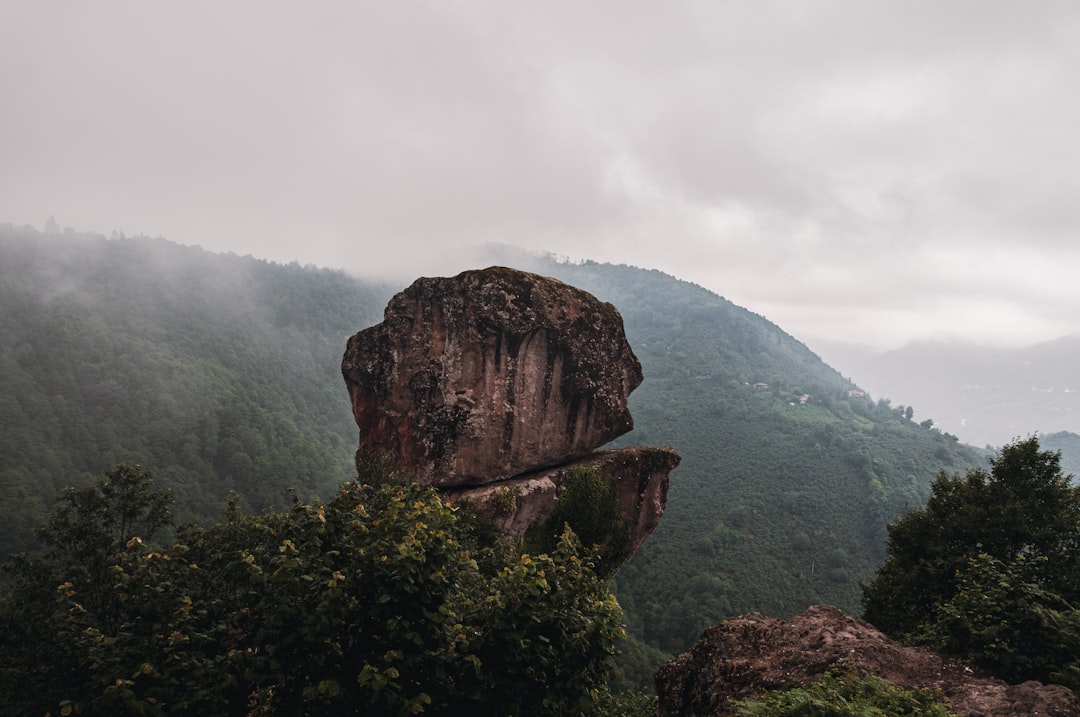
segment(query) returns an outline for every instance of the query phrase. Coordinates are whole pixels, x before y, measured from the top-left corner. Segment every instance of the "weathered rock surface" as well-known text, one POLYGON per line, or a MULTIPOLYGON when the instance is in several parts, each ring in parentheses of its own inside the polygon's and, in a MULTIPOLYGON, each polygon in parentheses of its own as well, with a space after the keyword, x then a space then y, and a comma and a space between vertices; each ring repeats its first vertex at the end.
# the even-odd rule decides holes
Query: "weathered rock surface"
POLYGON ((388 303, 383 322, 350 338, 342 366, 363 448, 385 454, 424 485, 453 486, 491 483, 579 458, 633 428, 626 398, 642 381, 641 367, 626 341, 621 317, 614 307, 557 280, 495 266, 449 278, 420 278, 388 303))
POLYGON ((635 553, 649 534, 656 528, 665 507, 670 471, 678 465, 680 458, 671 448, 632 447, 623 449, 597 452, 558 467, 531 472, 496 484, 445 490, 444 495, 453 502, 469 501, 479 515, 484 518, 505 536, 522 536, 531 525, 545 521, 555 510, 567 477, 575 467, 596 468, 607 485, 614 486, 619 506, 619 517, 629 525, 630 533, 629 553, 635 553))
POLYGON ((1066 687, 1030 682, 1012 686, 993 678, 978 675, 961 664, 945 661, 930 652, 902 646, 863 621, 855 619, 830 606, 815 606, 786 621, 752 614, 726 621, 706 630, 692 649, 663 666, 657 674, 658 717, 702 717, 734 714, 733 702, 776 689, 789 689, 814 680, 831 668, 853 668, 861 674, 874 673, 905 689, 921 687, 942 690, 955 714, 968 717, 997 717, 1014 716, 1073 717, 1080 714, 1080 699, 1066 687))
POLYGON ((384 458, 422 484, 437 486, 449 501, 467 501, 503 535, 516 537, 552 517, 574 468, 592 468, 615 493, 618 554, 632 554, 657 525, 666 503, 669 472, 679 464, 679 456, 669 448, 633 448, 594 452, 599 447, 633 428, 627 398, 642 381, 641 368, 626 339, 618 310, 583 291, 552 279, 499 266, 446 278, 420 278, 388 303, 382 322, 350 338, 341 366, 360 433, 360 451, 384 458))

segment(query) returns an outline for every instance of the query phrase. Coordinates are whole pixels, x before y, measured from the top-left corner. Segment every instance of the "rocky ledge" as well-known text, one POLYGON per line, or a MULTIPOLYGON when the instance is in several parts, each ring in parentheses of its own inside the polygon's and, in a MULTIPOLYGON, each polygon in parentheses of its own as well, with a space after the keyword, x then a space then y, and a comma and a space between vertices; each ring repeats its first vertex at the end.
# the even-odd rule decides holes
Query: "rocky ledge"
POLYGON ((597 452, 558 467, 531 472, 496 484, 445 490, 444 494, 452 501, 468 501, 477 512, 506 537, 521 536, 534 524, 541 523, 554 513, 569 477, 576 468, 595 468, 607 486, 614 486, 620 522, 629 528, 628 554, 636 553, 644 540, 657 526, 665 507, 670 473, 680 462, 680 456, 669 448, 634 447, 623 449, 597 452))
POLYGON ((876 674, 900 687, 939 689, 950 700, 952 712, 962 717, 1011 717, 1015 716, 1074 717, 1080 713, 1080 699, 1066 687, 1030 682, 1014 685, 978 674, 961 663, 946 661, 930 652, 898 644, 870 625, 829 606, 815 606, 788 620, 780 620, 753 613, 721 623, 705 631, 693 648, 662 667, 655 677, 659 700, 657 717, 714 717, 734 715, 734 702, 773 690, 786 690, 811 682, 830 669, 853 669, 860 674, 876 674))

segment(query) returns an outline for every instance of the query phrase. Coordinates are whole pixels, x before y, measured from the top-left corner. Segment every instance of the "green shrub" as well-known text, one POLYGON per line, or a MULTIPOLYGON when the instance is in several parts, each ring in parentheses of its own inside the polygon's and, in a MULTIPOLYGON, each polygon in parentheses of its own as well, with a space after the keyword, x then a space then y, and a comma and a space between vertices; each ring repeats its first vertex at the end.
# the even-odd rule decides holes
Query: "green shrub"
POLYGON ((597 573, 610 578, 629 555, 630 525, 621 517, 615 487, 607 484, 599 470, 593 467, 574 467, 569 470, 556 509, 545 522, 532 525, 526 533, 524 541, 525 548, 531 552, 551 552, 567 524, 586 548, 593 548, 597 554, 597 573))
POLYGON ((938 692, 922 689, 904 690, 877 676, 860 677, 852 671, 843 674, 827 673, 819 680, 803 687, 769 693, 759 700, 745 700, 738 703, 738 717, 945 717, 951 715, 947 702, 938 692))
POLYGON ((74 492, 40 534, 47 548, 41 555, 11 564, 15 579, 0 604, 0 714, 169 715, 406 715, 415 714, 538 715, 595 714, 605 705, 616 641, 623 636, 621 611, 571 531, 564 531, 548 554, 521 554, 500 543, 480 543, 464 512, 442 502, 436 490, 409 485, 347 483, 334 500, 249 517, 230 505, 226 521, 207 529, 185 525, 173 546, 154 548, 133 532, 168 522, 147 475, 125 468, 88 489, 74 492), (117 476, 129 478, 137 501, 74 501, 74 497, 107 495, 117 476))

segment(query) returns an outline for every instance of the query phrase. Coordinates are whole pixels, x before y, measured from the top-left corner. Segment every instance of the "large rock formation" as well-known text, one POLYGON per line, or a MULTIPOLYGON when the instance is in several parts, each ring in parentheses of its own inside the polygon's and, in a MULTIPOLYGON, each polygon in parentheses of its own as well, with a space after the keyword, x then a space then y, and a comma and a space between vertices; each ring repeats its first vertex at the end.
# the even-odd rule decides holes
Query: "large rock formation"
POLYGON ((633 428, 626 402, 630 392, 642 382, 641 366, 625 339, 621 318, 614 307, 557 280, 503 268, 491 268, 447 278, 421 278, 389 301, 383 322, 350 338, 342 365, 363 447, 386 454, 421 482, 442 486, 489 483, 578 458, 633 428))
POLYGON ((669 472, 680 459, 671 449, 636 448, 592 454, 595 449, 633 428, 626 399, 642 380, 641 366, 626 340, 621 317, 613 306, 557 280, 497 266, 446 278, 421 278, 388 302, 383 322, 349 339, 342 366, 360 436, 359 455, 382 455, 422 484, 438 486, 451 500, 468 500, 506 535, 517 535, 552 514, 571 466, 593 466, 617 493, 621 520, 631 527, 633 551, 656 525, 665 504, 669 472))
POLYGON ((962 664, 944 661, 933 653, 899 645, 867 623, 848 616, 831 606, 815 606, 788 620, 773 619, 754 613, 726 621, 706 630, 692 649, 663 666, 655 677, 659 699, 657 717, 717 717, 735 714, 733 702, 775 690, 785 690, 811 682, 831 668, 856 670, 860 674, 876 674, 905 689, 920 688, 940 689, 951 702, 951 711, 963 717, 1004 717, 1039 715, 1046 717, 1073 717, 1080 714, 1080 699, 1065 687, 1031 682, 1015 685, 977 674, 962 664))

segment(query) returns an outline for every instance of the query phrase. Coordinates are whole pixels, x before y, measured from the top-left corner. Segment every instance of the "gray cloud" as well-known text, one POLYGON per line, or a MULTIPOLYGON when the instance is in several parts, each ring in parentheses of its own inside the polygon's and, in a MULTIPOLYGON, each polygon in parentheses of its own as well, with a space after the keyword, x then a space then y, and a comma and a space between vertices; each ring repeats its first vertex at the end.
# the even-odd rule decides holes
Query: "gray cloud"
POLYGON ((708 3, 376 3, 193 2, 164 6, 105 0, 91 4, 46 0, 0 8, 0 220, 40 225, 49 215, 84 230, 142 232, 224 251, 400 276, 451 273, 481 261, 485 242, 507 242, 566 255, 658 268, 699 283, 769 317, 802 339, 856 340, 884 347, 933 336, 1021 343, 1080 331, 1077 260, 1080 104, 1069 80, 1080 59, 1080 9, 1070 2, 1016 3, 992 0, 708 3))

